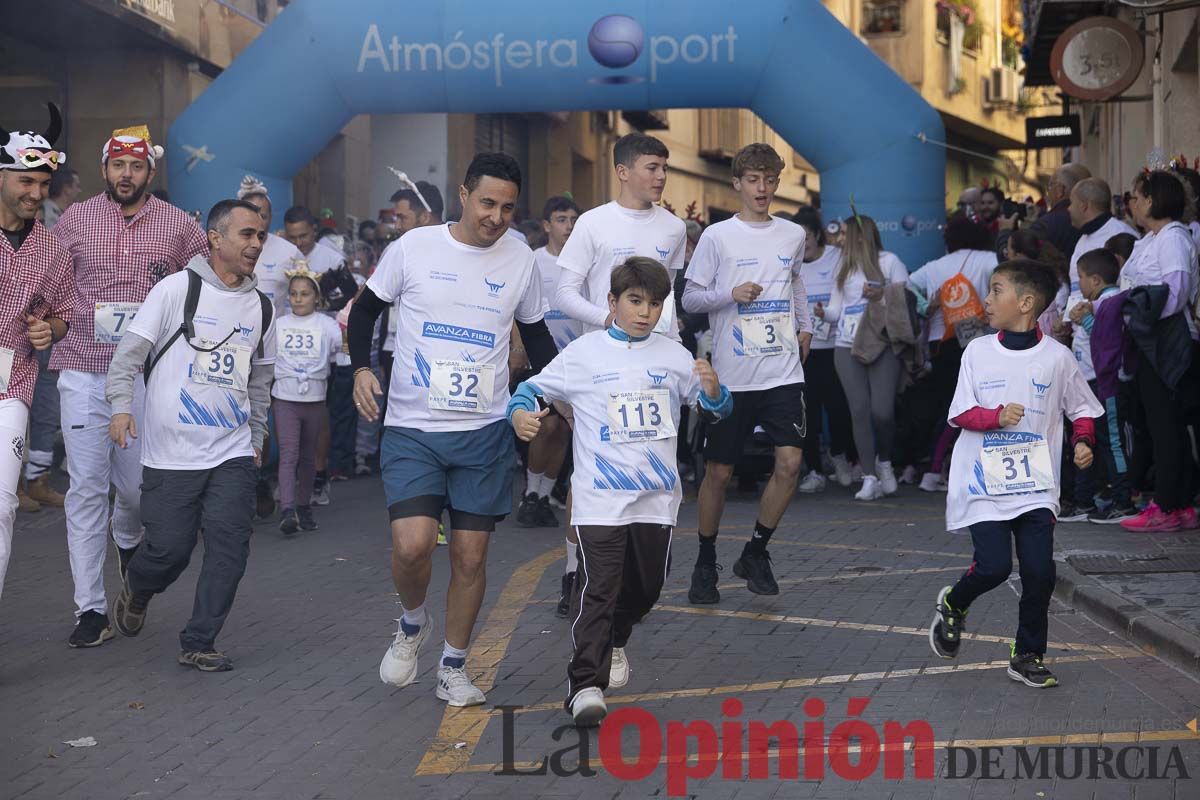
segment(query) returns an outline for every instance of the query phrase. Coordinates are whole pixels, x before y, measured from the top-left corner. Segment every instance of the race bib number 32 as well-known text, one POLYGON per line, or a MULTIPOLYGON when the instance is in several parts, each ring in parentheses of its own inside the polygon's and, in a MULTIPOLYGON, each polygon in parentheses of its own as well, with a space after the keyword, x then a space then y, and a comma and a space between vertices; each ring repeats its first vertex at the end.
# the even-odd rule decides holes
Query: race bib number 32
POLYGON ((94 316, 94 339, 95 343, 114 344, 119 343, 124 334, 128 324, 132 321, 140 307, 140 303, 120 302, 96 302, 94 316))
MULTIPOLYGON (((208 351, 196 351, 193 360, 191 376, 193 382, 202 385, 214 386, 241 392, 247 391, 248 378, 250 370, 251 348, 227 344, 214 350, 208 351)), ((212 347, 211 343, 202 346, 212 347)))
POLYGON ((610 394, 607 404, 608 434, 610 443, 622 443, 656 440, 676 435, 676 427, 670 411, 670 392, 664 389, 629 391, 610 394))
POLYGON ((477 413, 488 413, 491 409, 491 396, 495 378, 495 365, 453 360, 434 360, 432 364, 427 406, 431 409, 477 413))
POLYGON ((985 433, 981 460, 986 491, 989 496, 996 496, 1053 490, 1055 483, 1048 445, 1043 436, 1034 433, 1014 431, 985 433))

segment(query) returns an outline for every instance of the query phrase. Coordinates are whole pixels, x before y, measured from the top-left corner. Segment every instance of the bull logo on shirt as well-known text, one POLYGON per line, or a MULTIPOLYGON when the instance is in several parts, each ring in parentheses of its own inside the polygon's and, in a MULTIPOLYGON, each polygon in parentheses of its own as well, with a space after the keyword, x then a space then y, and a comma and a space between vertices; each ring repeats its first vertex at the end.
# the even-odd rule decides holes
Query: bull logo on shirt
POLYGON ((781 263, 784 267, 790 267, 794 257, 789 256, 777 255, 777 258, 781 263))
POLYGON ((1044 397, 1052 385, 1052 381, 1044 375, 1043 371, 1039 365, 1033 363, 1028 370, 1027 375, 1030 377, 1031 383, 1036 392, 1035 399, 1040 399, 1044 397))
POLYGON ((489 296, 494 298, 498 297, 500 292, 506 285, 506 283, 498 283, 491 281, 485 277, 484 281, 488 288, 489 296))
POLYGON ((1047 383, 1043 384, 1038 382, 1036 378, 1032 378, 1031 382, 1038 394, 1043 396, 1051 387, 1052 383, 1047 383))
POLYGON ((671 248, 662 249, 656 246, 655 249, 658 255, 660 260, 665 261, 669 256, 671 252, 671 248))
POLYGON ((648 369, 647 372, 648 376, 652 379, 655 386, 661 385, 668 375, 668 373, 664 373, 660 375, 650 372, 648 369))

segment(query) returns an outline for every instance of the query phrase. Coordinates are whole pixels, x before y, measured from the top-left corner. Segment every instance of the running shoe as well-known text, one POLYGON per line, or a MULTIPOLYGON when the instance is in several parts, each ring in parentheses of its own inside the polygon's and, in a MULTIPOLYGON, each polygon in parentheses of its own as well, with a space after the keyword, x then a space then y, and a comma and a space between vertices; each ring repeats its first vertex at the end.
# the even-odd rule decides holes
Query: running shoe
POLYGON ((937 598, 935 615, 929 629, 929 639, 932 650, 939 658, 952 659, 957 656, 961 643, 966 614, 952 609, 944 600, 953 587, 947 586, 941 589, 937 598))
POLYGON ((1163 512, 1156 503, 1152 502, 1136 517, 1123 520, 1120 524, 1125 530, 1142 533, 1161 532, 1171 532, 1179 530, 1180 520, 1176 514, 1163 512))
POLYGON ((1017 654, 1014 652, 1011 658, 1007 673, 1012 679, 1034 688, 1049 688, 1059 685, 1056 677, 1044 666, 1042 657, 1032 653, 1017 654))
POLYGON ((863 476, 863 484, 861 489, 854 495, 854 499, 862 501, 872 501, 884 497, 884 493, 879 481, 875 476, 863 476))
POLYGON ((526 528, 540 527, 538 519, 538 503, 539 499, 537 494, 532 491, 524 495, 517 512, 517 522, 519 526, 526 528))
POLYGON ((314 487, 311 497, 311 504, 318 506, 328 506, 331 501, 331 489, 328 481, 319 481, 314 483, 314 487))
POLYGON ((561 510, 565 510, 568 506, 566 505, 570 481, 560 476, 560 480, 556 482, 551 492, 550 499, 551 505, 561 510))
POLYGON ((446 536, 443 523, 439 521, 436 542, 436 546, 448 546, 448 540, 446 536))
POLYGON ((73 648, 86 648, 95 647, 112 638, 113 633, 108 616, 92 609, 81 614, 74 629, 68 640, 68 645, 73 648))
POLYGON ((717 572, 723 569, 720 564, 697 563, 692 574, 688 597, 689 602, 693 604, 714 604, 719 602, 720 596, 717 586, 718 578, 717 572))
POLYGON ((296 510, 292 508, 285 508, 282 513, 279 528, 284 535, 289 536, 295 533, 299 528, 299 522, 296 510))
POLYGON ((889 496, 895 494, 898 489, 898 484, 891 461, 879 461, 877 458, 877 467, 878 477, 883 494, 889 496))
POLYGON ((754 594, 763 595, 777 595, 779 591, 778 585, 773 575, 769 553, 765 549, 760 552, 746 549, 734 564, 732 570, 734 575, 747 581, 747 589, 754 594))
POLYGON ((614 647, 612 651, 609 685, 609 688, 622 688, 628 683, 631 672, 631 668, 625 653, 625 649, 614 647))
POLYGON ((570 707, 572 716, 577 726, 583 728, 597 727, 607 714, 607 710, 602 690, 597 687, 588 687, 579 691, 571 702, 570 707))
POLYGON ((1194 507, 1189 506, 1175 512, 1175 516, 1179 521, 1179 531, 1188 531, 1200 529, 1200 520, 1194 507))
POLYGON ((537 523, 537 527, 548 527, 557 528, 559 525, 559 520, 550 506, 549 496, 545 496, 538 499, 535 514, 535 518, 537 523))
POLYGON ((920 479, 916 469, 912 464, 906 466, 898 478, 898 482, 902 485, 914 485, 918 484, 920 479))
POLYGON ((437 698, 446 701, 451 707, 464 707, 482 705, 486 700, 485 694, 473 684, 466 672, 464 667, 450 667, 443 664, 438 670, 436 694, 437 698))
POLYGON ((850 487, 853 482, 853 473, 845 455, 841 454, 832 457, 834 469, 834 477, 836 481, 841 487, 846 488, 850 487))
POLYGON ((560 618, 566 618, 569 612, 574 583, 576 579, 576 572, 570 572, 563 575, 561 579, 561 585, 560 596, 556 608, 556 616, 560 618))
POLYGON ((1087 522, 1092 514, 1096 514, 1099 510, 1094 506, 1085 508, 1077 506, 1067 508, 1063 508, 1056 521, 1062 523, 1087 522))
POLYGON ((402 626, 398 625, 397 631, 381 662, 379 673, 381 681, 399 687, 407 686, 415 680, 418 665, 417 656, 420 648, 426 640, 433 625, 433 617, 427 613, 426 622, 411 636, 405 633, 402 626))
POLYGON ((182 665, 193 667, 202 672, 221 672, 233 670, 233 662, 229 657, 217 651, 210 650, 208 651, 181 651, 177 661, 182 665))
POLYGON ((811 470, 800 482, 798 486, 798 492, 805 494, 810 494, 822 492, 826 489, 827 481, 826 477, 815 470, 811 470))
POLYGON ((922 477, 919 484, 919 490, 932 493, 941 491, 944 492, 949 489, 941 473, 927 472, 922 477))
POLYGON ((313 515, 312 509, 311 505, 297 506, 296 512, 300 529, 304 531, 317 531, 319 527, 313 515))
POLYGON ((1124 520, 1136 517, 1138 513, 1136 509, 1131 506, 1123 508, 1119 508, 1114 505, 1110 505, 1107 509, 1100 510, 1088 515, 1088 521, 1097 524, 1118 524, 1124 520))
POLYGON ((372 474, 372 469, 368 461, 367 455, 356 455, 354 473, 357 477, 368 476, 372 474))
POLYGON ((136 593, 129 589, 128 582, 126 582, 113 605, 113 624, 117 631, 124 636, 131 637, 137 636, 144 626, 148 605, 154 594, 146 592, 136 593))

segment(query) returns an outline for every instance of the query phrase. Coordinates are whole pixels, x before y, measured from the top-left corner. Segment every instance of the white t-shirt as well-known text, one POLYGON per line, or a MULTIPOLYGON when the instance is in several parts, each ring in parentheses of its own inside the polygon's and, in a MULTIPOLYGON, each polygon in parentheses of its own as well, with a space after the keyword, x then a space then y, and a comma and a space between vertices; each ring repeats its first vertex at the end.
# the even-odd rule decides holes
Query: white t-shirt
MULTIPOLYGON (((193 320, 196 334, 193 344, 210 348, 233 334, 222 348, 211 353, 198 352, 179 336, 154 367, 146 389, 145 410, 141 426, 143 466, 172 470, 210 469, 234 458, 254 455, 251 442, 249 395, 246 389, 251 365, 271 365, 275 359, 275 317, 264 337, 262 333, 262 306, 257 291, 238 291, 220 288, 204 281, 193 320), (262 337, 263 357, 256 355, 262 337)), ((127 330, 155 344, 154 354, 182 325, 188 282, 187 269, 160 280, 150 292, 127 330)))
POLYGON ((534 251, 535 262, 541 278, 545 312, 544 319, 557 347, 560 351, 577 338, 581 330, 580 324, 568 317, 565 313, 558 309, 555 297, 561 271, 556 256, 550 254, 545 246, 534 251))
POLYGON ((1011 403, 1021 403, 1026 413, 1018 425, 987 432, 963 430, 954 445, 947 501, 947 530, 958 530, 982 521, 1011 519, 1034 508, 1047 508, 1057 516, 1064 415, 1072 420, 1099 417, 1104 411, 1086 383, 1069 349, 1047 336, 1030 349, 1021 351, 1005 349, 995 334, 975 338, 964 350, 956 390, 948 414, 949 421, 975 407, 991 409, 1011 403), (996 479, 1022 480, 1038 473, 1037 453, 998 452, 1003 445, 1027 445, 1039 436, 1044 444, 1041 460, 1044 489, 1008 494, 988 493, 988 484, 996 479))
POLYGON ((276 342, 275 380, 271 392, 273 397, 294 402, 324 402, 326 398, 326 384, 330 371, 329 366, 336 353, 340 352, 342 343, 341 328, 334 319, 320 312, 315 312, 305 316, 285 315, 275 322, 276 342))
MULTIPOLYGON (((686 231, 685 222, 658 205, 645 210, 628 209, 612 201, 584 213, 579 217, 558 259, 558 266, 583 278, 582 295, 593 306, 589 318, 579 318, 581 333, 601 329, 609 313, 607 298, 610 290, 612 270, 632 256, 650 257, 667 267, 673 283, 676 274, 684 265, 686 231)), ((679 341, 673 294, 665 300, 662 315, 655 330, 679 341)))
POLYGON ((1102 249, 1107 241, 1112 237, 1124 233, 1130 234, 1137 238, 1137 232, 1125 222, 1114 217, 1110 217, 1098 230, 1090 234, 1082 234, 1070 258, 1069 267, 1071 298, 1082 297, 1079 288, 1079 278, 1077 264, 1082 255, 1093 250, 1102 249))
POLYGON ((285 239, 273 234, 268 234, 259 258, 254 269, 254 273, 258 281, 258 288, 272 300, 277 316, 289 313, 288 281, 284 272, 295 268, 294 260, 303 257, 298 248, 285 239))
MULTIPOLYGON (((1082 374, 1087 381, 1094 381, 1096 377, 1090 346, 1090 335, 1085 327, 1081 325, 1073 325, 1074 331, 1071 348, 1082 374)), ((1064 322, 1069 322, 1069 315, 1074 306, 1084 301, 1082 294, 1072 294, 1067 304, 1063 317, 1064 322)), ((1097 314, 1104 301, 1113 295, 1116 291, 1107 291, 1092 301, 1093 315, 1097 314)))
POLYGON ((508 399, 508 352, 513 321, 535 322, 543 318, 541 286, 530 249, 513 237, 502 236, 489 248, 477 248, 457 241, 450 233, 451 224, 417 228, 388 246, 367 285, 378 298, 393 305, 399 317, 385 425, 432 431, 473 431, 504 418, 508 399))
POLYGON ((705 228, 693 253, 686 275, 688 281, 704 289, 716 289, 726 303, 717 310, 709 312, 710 327, 713 332, 713 365, 722 382, 733 391, 754 391, 803 382, 804 376, 796 334, 800 321, 792 305, 794 292, 803 286, 800 271, 806 233, 802 226, 775 217, 763 224, 749 224, 735 216, 705 228), (739 304, 732 300, 732 290, 749 280, 763 287, 763 292, 754 303, 739 304))
POLYGON ((333 247, 318 241, 307 256, 301 256, 307 261, 308 269, 313 272, 319 274, 336 268, 344 262, 344 255, 333 247))
MULTIPOLYGON (((990 277, 998 262, 994 251, 960 250, 928 263, 909 276, 909 280, 920 289, 927 299, 932 299, 933 294, 948 280, 960 272, 970 281, 982 303, 989 290, 990 277)), ((939 306, 929 318, 929 342, 941 341, 946 331, 942 311, 939 306)))
POLYGON ((683 346, 662 336, 651 336, 640 342, 618 341, 606 331, 596 331, 583 335, 561 352, 542 372, 529 380, 546 399, 569 402, 574 412, 573 436, 572 525, 621 525, 640 522, 674 526, 682 495, 676 464, 676 435, 669 432, 678 431, 680 405, 694 403, 701 387, 693 371, 693 358, 683 346), (626 423, 663 434, 662 438, 614 442, 614 434, 626 423))
POLYGON ((827 244, 818 258, 810 262, 804 262, 800 268, 809 304, 810 318, 814 331, 810 349, 832 349, 835 345, 837 326, 823 320, 815 314, 815 306, 820 302, 824 308, 829 306, 841 253, 841 249, 827 244))
MULTIPOLYGON (((334 353, 335 364, 340 367, 347 367, 351 366, 351 359, 348 352, 344 351, 341 346, 340 325, 339 330, 338 343, 334 353)), ((368 280, 358 273, 353 273, 353 277, 357 286, 362 287, 368 280)), ((336 321, 339 312, 326 312, 327 316, 336 321)), ((373 352, 378 346, 377 341, 373 336, 372 345, 373 352)))
MULTIPOLYGON (((1170 273, 1185 272, 1186 278, 1182 284, 1188 305, 1194 301, 1200 281, 1198 271, 1197 252, 1189 231, 1182 223, 1173 221, 1156 233, 1149 232, 1135 244, 1134 249, 1122 272, 1121 288, 1162 284, 1170 273)), ((1193 339, 1197 338, 1197 331, 1191 313, 1184 312, 1184 316, 1193 339)))
MULTIPOLYGON (((835 267, 830 300, 825 313, 826 322, 836 326, 835 343, 837 347, 851 348, 853 344, 858 325, 867 309, 868 301, 863 294, 867 279, 861 269, 855 268, 846 278, 844 285, 839 288, 836 279, 840 264, 835 267)), ((886 258, 880 253, 880 265, 884 280, 887 284, 907 282, 909 276, 903 263, 896 257, 886 258)))

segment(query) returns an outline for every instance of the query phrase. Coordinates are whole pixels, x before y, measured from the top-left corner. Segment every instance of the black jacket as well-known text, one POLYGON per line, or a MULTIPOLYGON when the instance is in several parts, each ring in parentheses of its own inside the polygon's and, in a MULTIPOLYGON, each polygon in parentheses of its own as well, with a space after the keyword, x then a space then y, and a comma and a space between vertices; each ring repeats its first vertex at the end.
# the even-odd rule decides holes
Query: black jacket
POLYGON ((1175 389, 1191 365, 1193 344, 1183 312, 1159 319, 1169 296, 1169 289, 1163 284, 1137 287, 1129 291, 1122 310, 1126 318, 1126 331, 1141 358, 1138 368, 1153 368, 1169 389, 1175 389))

